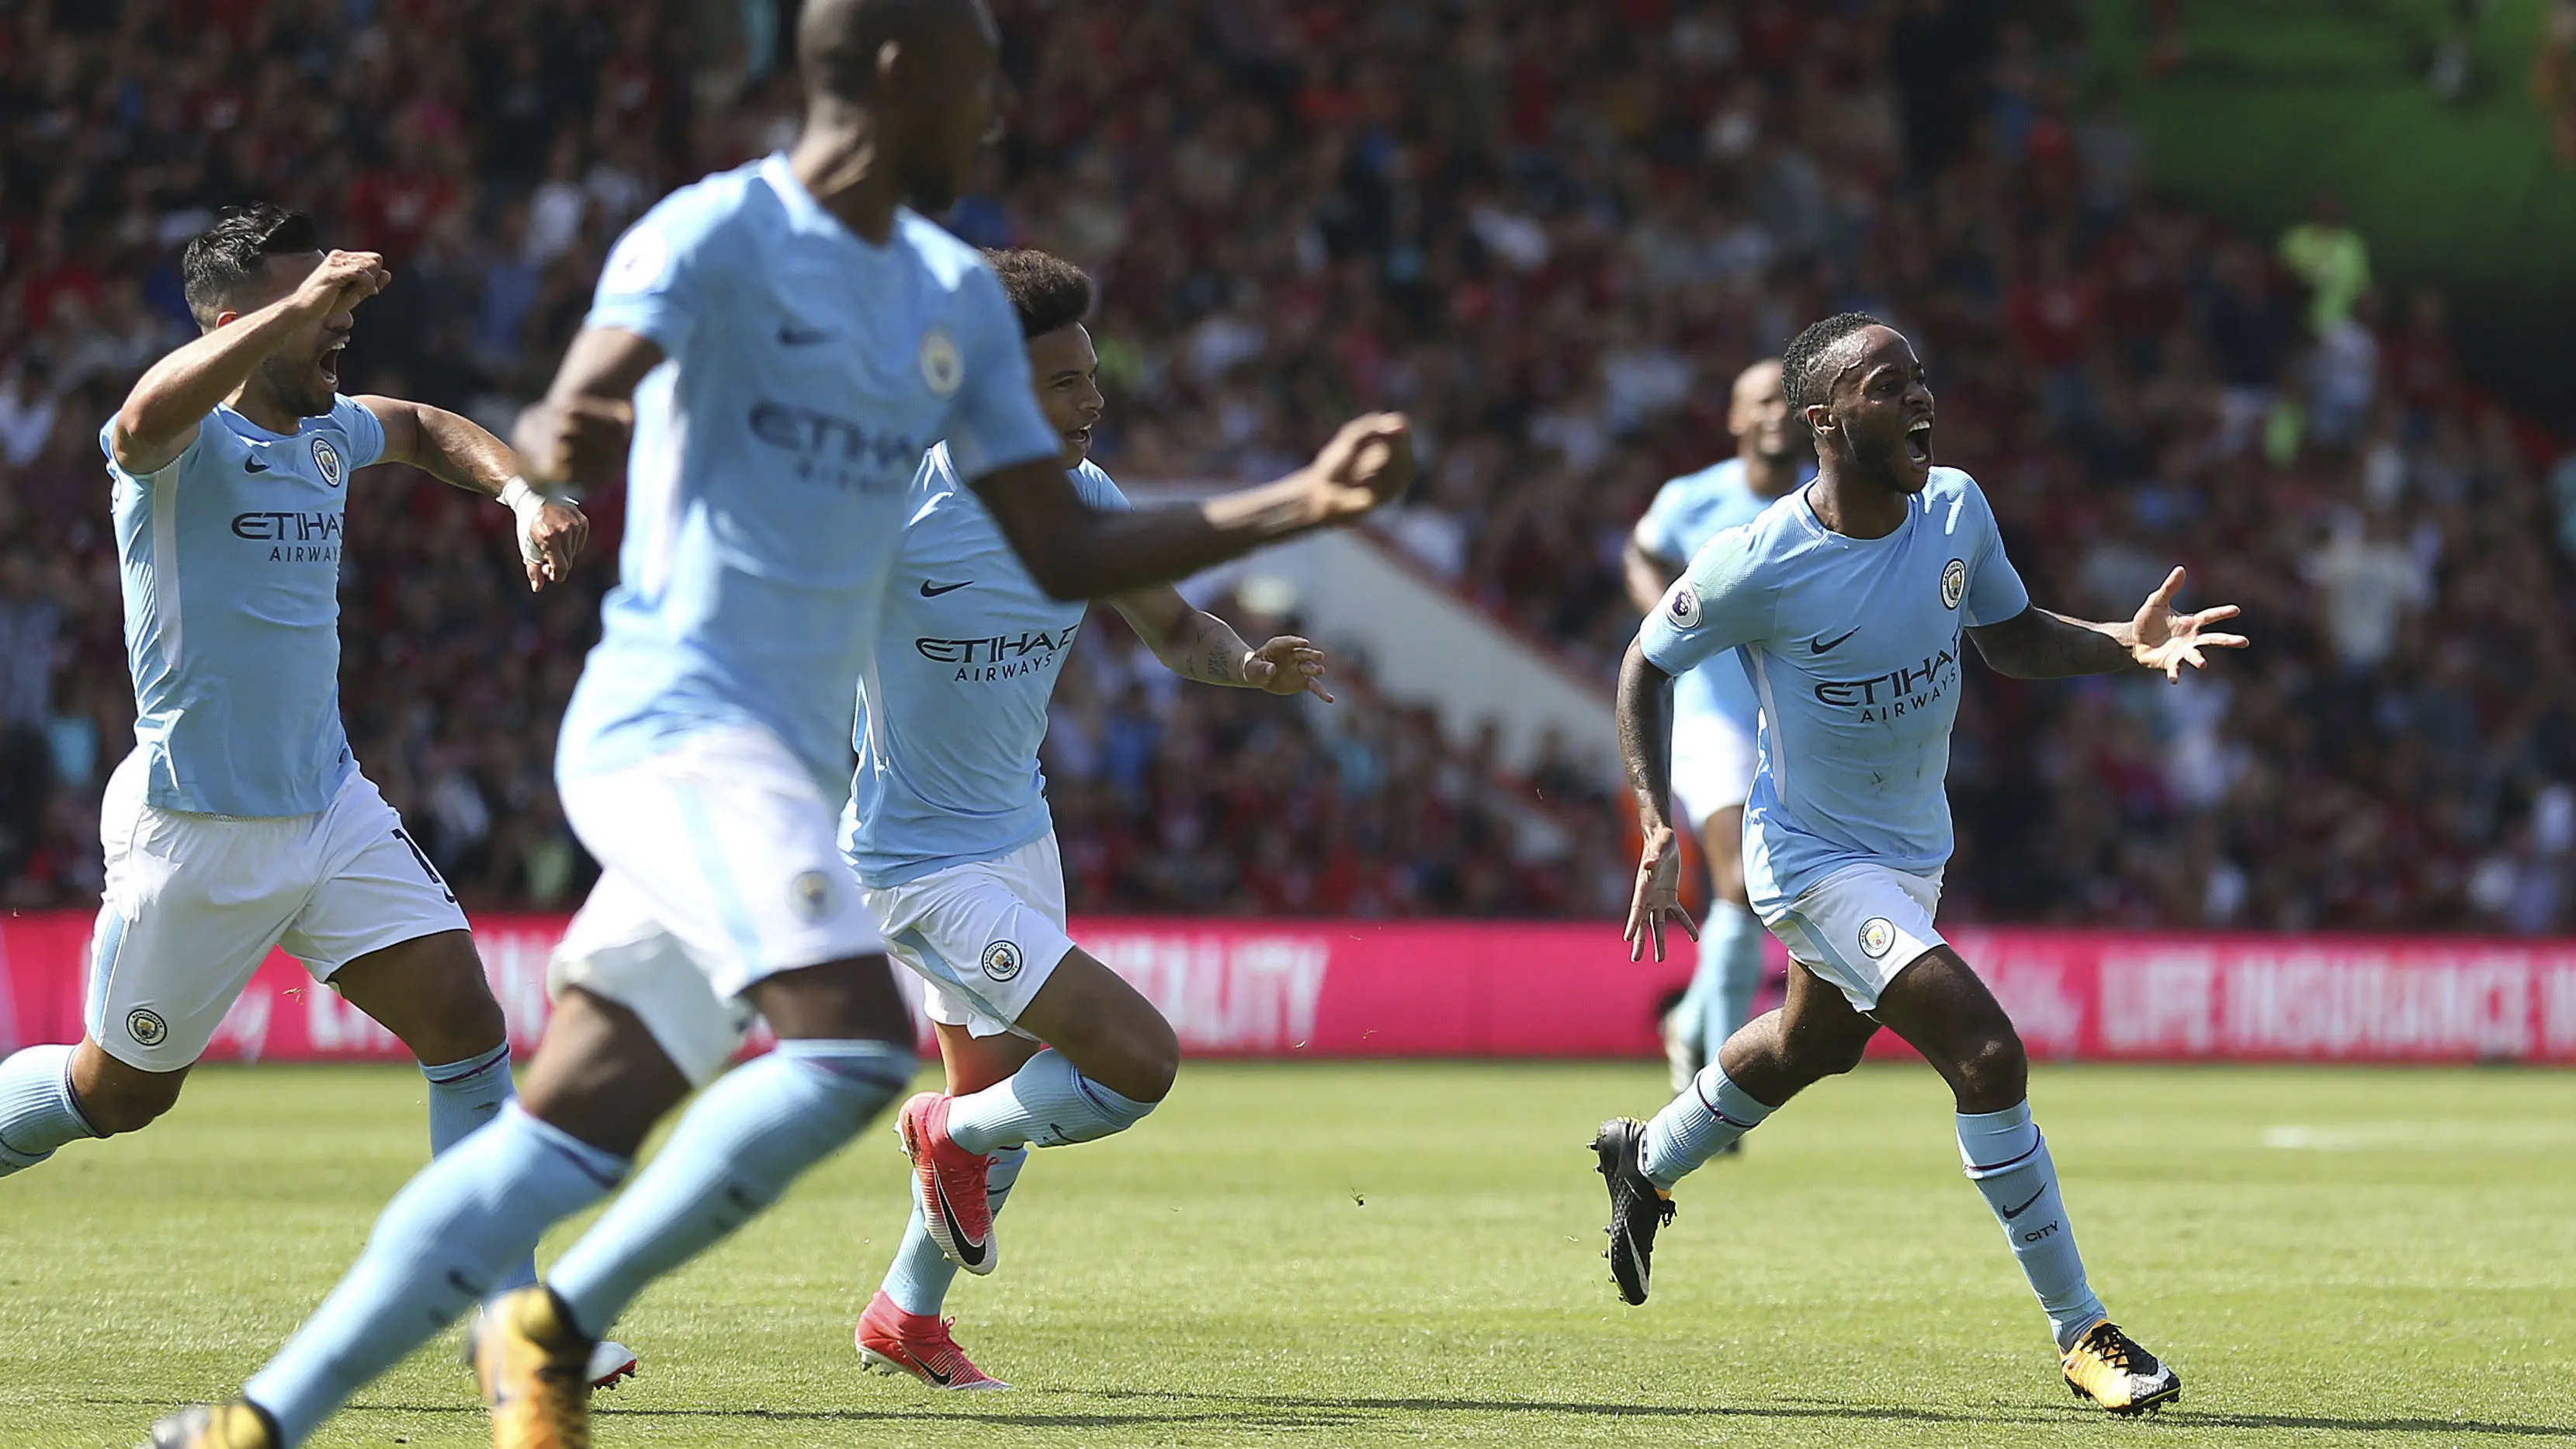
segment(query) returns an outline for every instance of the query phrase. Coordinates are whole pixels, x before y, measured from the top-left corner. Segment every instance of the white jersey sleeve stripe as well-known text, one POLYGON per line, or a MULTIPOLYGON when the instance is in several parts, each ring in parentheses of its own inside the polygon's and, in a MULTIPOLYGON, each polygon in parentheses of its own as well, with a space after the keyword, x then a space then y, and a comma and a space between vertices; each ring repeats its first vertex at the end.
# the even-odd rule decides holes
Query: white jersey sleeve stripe
POLYGON ((178 497, 179 468, 174 464, 150 478, 151 498, 151 576, 156 602, 156 644, 164 669, 178 670, 183 651, 181 589, 178 567, 178 497))

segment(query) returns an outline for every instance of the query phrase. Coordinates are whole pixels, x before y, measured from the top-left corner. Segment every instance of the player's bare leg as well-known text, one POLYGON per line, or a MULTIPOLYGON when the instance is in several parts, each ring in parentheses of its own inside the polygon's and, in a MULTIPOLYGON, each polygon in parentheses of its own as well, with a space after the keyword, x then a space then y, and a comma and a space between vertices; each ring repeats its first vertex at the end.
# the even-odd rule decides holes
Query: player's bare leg
MULTIPOLYGON (((947 1390, 994 1390, 1009 1386, 976 1367, 957 1345, 940 1310, 958 1267, 932 1239, 917 1192, 909 1222, 882 1284, 865 1309, 853 1335, 864 1365, 886 1374, 905 1373, 931 1388, 947 1390)), ((1044 1048, 1040 1042, 1013 1033, 977 1037, 968 1026, 933 1023, 944 1066, 946 1095, 966 1096, 1009 1080, 1044 1048)), ((1000 1213, 1029 1154, 1024 1146, 991 1153, 985 1175, 987 1211, 1000 1213)))
POLYGON ((1921 1053, 1952 1087, 1964 1169, 1996 1214, 2010 1248, 2049 1317, 2070 1391, 2116 1414, 2139 1413, 2179 1397, 2180 1377, 2114 1326, 2088 1282, 2045 1141, 2033 1121, 2027 1099, 2027 1055, 2008 1017, 1978 976, 1953 950, 1943 945, 1926 953, 1895 976, 1880 996, 1876 1016, 1921 1053))
MULTIPOLYGON (((693 1105, 661 1152, 603 1217, 557 1262, 546 1286, 509 1293, 495 1303, 473 1350, 476 1371, 495 1413, 496 1445, 550 1446, 586 1417, 587 1364, 601 1335, 643 1286, 730 1232, 776 1197, 797 1174, 849 1138, 908 1077, 910 1021, 881 956, 781 972, 753 984, 744 996, 770 1023, 780 1042, 772 1055, 718 1079, 693 1105)), ((639 1017, 604 999, 583 992, 575 1039, 554 1059, 552 1030, 529 1082, 530 1113, 576 1137, 630 1160, 651 1125, 687 1092, 686 1078, 661 1053, 639 1017)))
POLYGON ((1838 990, 1802 967, 1792 966, 1784 1006, 1754 1019, 1730 1036, 1713 1062, 1650 1123, 1622 1117, 1603 1124, 1592 1145, 1611 1200, 1608 1257, 1623 1299, 1633 1305, 1645 1302, 1651 1288, 1651 1259, 1657 1231, 1672 1220, 1671 1189, 1681 1176, 1728 1148, 1792 1096, 1814 1082, 1855 1068, 1877 1024, 1858 1014, 1838 990))
POLYGON ((899 1122, 916 1170, 916 1199, 933 1240, 950 1260, 977 1274, 990 1273, 999 1259, 992 1235, 987 1180, 992 1155, 1015 1147, 1068 1145, 1112 1135, 1139 1122, 1168 1094, 1179 1066, 1178 1036, 1149 1001, 1097 959, 1075 946, 1064 955, 1018 1017, 1015 1025, 1049 1044, 1004 1080, 967 1096, 922 1094, 906 1104, 899 1122))

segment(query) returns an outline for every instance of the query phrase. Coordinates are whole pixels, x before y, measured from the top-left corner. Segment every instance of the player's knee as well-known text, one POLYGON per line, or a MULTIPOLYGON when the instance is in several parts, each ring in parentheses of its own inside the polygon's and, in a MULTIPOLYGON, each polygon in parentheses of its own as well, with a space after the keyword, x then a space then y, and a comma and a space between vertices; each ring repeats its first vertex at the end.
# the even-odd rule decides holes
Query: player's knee
POLYGON ((1142 1103, 1158 1103, 1168 1096, 1176 1078, 1181 1054, 1175 1031, 1158 1013, 1146 1013, 1145 1018, 1127 1025, 1113 1054, 1117 1081, 1097 1072, 1089 1075, 1123 1096, 1142 1103))
POLYGON ((176 1104, 182 1083, 175 1072, 164 1081, 157 1074, 136 1079, 121 1078, 74 1088, 74 1101, 83 1119, 103 1137, 138 1131, 168 1112, 176 1104))
POLYGON ((1957 1064, 1957 1094, 1963 1103, 1995 1104, 1986 1110, 2000 1110, 2026 1098, 2028 1067, 2026 1051, 2008 1021, 1981 1035, 1963 1054, 1957 1064))

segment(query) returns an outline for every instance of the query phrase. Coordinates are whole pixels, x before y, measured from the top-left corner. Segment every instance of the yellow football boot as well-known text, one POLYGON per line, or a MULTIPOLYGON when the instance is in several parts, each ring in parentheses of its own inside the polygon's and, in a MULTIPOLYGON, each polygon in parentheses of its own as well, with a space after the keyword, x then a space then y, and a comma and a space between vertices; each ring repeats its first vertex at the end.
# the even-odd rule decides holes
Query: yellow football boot
POLYGON ((495 1449, 590 1449, 588 1410, 591 1388, 586 1368, 593 1346, 571 1323, 550 1291, 539 1285, 511 1291, 493 1302, 476 1319, 469 1334, 468 1358, 491 1414, 495 1449))
POLYGON ((265 1414, 244 1402, 193 1406, 156 1423, 151 1441, 141 1449, 278 1449, 279 1442, 265 1414))
POLYGON ((2181 1386, 2178 1374, 2106 1320, 2086 1332, 2063 1356, 2063 1374, 2073 1394, 2117 1415, 2138 1415, 2179 1397, 2181 1386))

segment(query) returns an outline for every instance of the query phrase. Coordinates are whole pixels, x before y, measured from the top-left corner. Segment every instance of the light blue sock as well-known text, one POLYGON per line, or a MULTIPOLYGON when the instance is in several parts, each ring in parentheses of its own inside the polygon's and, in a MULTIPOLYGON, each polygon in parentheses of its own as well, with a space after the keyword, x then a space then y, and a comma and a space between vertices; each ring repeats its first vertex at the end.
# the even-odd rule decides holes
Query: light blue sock
POLYGON ((1753 1001, 1761 983, 1765 929, 1750 909, 1730 901, 1712 905, 1708 930, 1703 933, 1693 990, 1705 989, 1702 996, 1704 1053, 1713 1059, 1724 1042, 1750 1019, 1753 1001))
POLYGON ((2046 1312, 2061 1351, 2108 1313, 2090 1287, 2062 1200, 2054 1164, 2026 1101, 1996 1114, 1957 1114, 1956 1123, 1964 1170, 1997 1215, 2013 1253, 2046 1312))
POLYGON ((551 1224, 595 1202, 613 1187, 628 1167, 627 1160, 584 1143, 511 1104, 489 1127, 432 1160, 386 1207, 358 1261, 279 1354, 245 1386, 245 1397, 271 1414, 289 1446, 302 1440, 348 1397, 498 1288, 551 1224))
POLYGON ((559 1259, 546 1279, 584 1334, 601 1336, 645 1285, 731 1233, 780 1196, 799 1174, 849 1141, 909 1083, 917 1061, 912 1047, 881 1040, 782 1040, 773 1051, 728 1073, 698 1096, 661 1150, 614 1206, 559 1259))
POLYGON ((75 1047, 68 1045, 42 1045, 25 1048, 0 1062, 0 1178, 45 1161, 61 1146, 72 1141, 101 1136, 82 1115, 69 1087, 69 1066, 75 1047))
POLYGON ((1646 1124, 1639 1164, 1647 1177, 1666 1190, 1768 1117, 1774 1109, 1754 1099, 1729 1079, 1716 1061, 1711 1061, 1685 1090, 1646 1124))
POLYGON ((1082 1076, 1061 1053, 1051 1049, 1037 1053, 1007 1080, 975 1093, 953 1099, 947 1122, 950 1137, 964 1150, 981 1154, 1021 1145, 1048 1147, 1096 1140, 1129 1128, 1153 1111, 1156 1104, 1133 1101, 1082 1076))
MULTIPOLYGON (((929 1234, 916 1197, 907 1228, 880 1288, 906 1314, 937 1315, 960 1267, 944 1254, 929 1234)), ((994 1154, 987 1172, 987 1196, 992 1213, 999 1215, 1028 1156, 1028 1148, 1018 1146, 994 1154)))
MULTIPOLYGON (((429 1128, 433 1155, 442 1154, 497 1116, 504 1105, 515 1099, 510 1050, 506 1042, 484 1053, 457 1062, 420 1067, 429 1087, 429 1128)), ((536 1281, 532 1255, 501 1282, 502 1291, 523 1286, 536 1281)))

